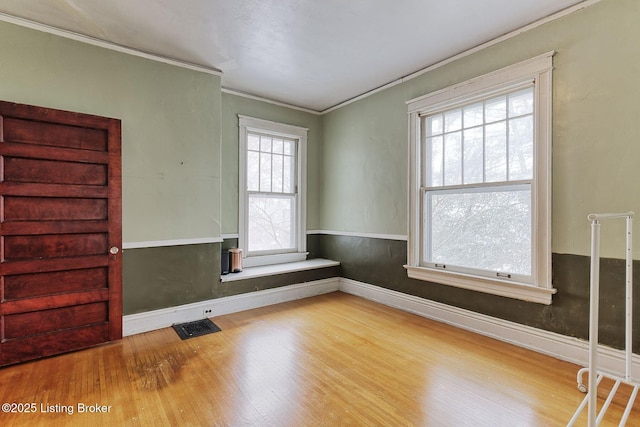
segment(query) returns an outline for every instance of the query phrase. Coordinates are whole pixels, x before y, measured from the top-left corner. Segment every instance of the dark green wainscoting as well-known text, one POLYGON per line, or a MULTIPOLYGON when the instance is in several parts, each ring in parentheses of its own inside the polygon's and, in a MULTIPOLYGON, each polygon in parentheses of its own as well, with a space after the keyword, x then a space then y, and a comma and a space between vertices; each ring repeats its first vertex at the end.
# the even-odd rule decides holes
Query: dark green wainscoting
MULTIPOLYGON (((403 266, 406 262, 407 246, 405 241, 358 237, 326 235, 314 235, 311 246, 319 257, 340 261, 340 276, 347 278, 435 301, 518 323, 574 337, 588 339, 589 309, 589 257, 569 254, 552 254, 553 285, 557 290, 551 305, 547 306, 408 278, 403 266)), ((600 342, 616 348, 624 347, 624 260, 602 259, 601 269, 600 342)), ((636 313, 640 310, 640 266, 634 265, 634 302, 636 313)), ((634 316, 634 351, 640 351, 640 316, 634 316)))
POLYGON ((256 278, 221 282, 220 267, 221 249, 236 246, 236 241, 217 243, 132 249, 123 250, 123 313, 127 315, 240 294, 335 277, 339 277, 339 267, 329 267, 256 278))
POLYGON ((214 290, 219 281, 221 244, 217 243, 133 249, 125 249, 123 255, 123 313, 126 315, 202 301, 214 298, 214 290))

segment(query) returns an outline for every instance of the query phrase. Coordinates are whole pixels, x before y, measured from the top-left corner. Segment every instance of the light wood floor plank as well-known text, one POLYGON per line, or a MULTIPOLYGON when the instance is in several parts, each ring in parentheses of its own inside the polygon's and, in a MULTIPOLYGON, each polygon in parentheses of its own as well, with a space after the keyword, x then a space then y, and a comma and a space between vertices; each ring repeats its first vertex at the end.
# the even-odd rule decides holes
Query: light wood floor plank
MULTIPOLYGON (((0 413, 0 425, 7 426, 279 426, 565 426, 584 396, 577 390, 575 379, 578 366, 342 293, 334 293, 212 319, 223 331, 183 341, 170 328, 128 337, 117 343, 0 369, 0 403, 36 404, 36 413, 0 413), (108 413, 78 413, 78 404, 108 406, 108 413), (70 407, 74 414, 55 412, 70 407)), ((626 403, 617 398, 602 425, 616 425, 626 403)), ((640 426, 640 403, 636 402, 628 426, 640 426)), ((587 425, 585 413, 577 425, 587 425)), ((605 385, 598 394, 606 399, 605 385)))

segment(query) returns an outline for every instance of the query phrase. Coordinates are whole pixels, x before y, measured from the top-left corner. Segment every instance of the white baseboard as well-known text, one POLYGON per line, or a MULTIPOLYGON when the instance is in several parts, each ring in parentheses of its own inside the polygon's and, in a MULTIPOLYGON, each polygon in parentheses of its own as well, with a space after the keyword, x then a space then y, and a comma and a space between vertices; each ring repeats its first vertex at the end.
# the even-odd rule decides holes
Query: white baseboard
POLYGON ((180 323, 198 320, 207 317, 213 317, 304 298, 337 291, 339 287, 339 278, 329 278, 305 283, 297 284, 210 300, 152 311, 123 316, 123 336, 128 336, 171 326, 176 323, 180 323), (204 314, 204 310, 212 310, 210 314, 204 314))
MULTIPOLYGON (((380 287, 344 278, 331 278, 227 297, 137 314, 123 316, 123 335, 127 336, 167 327, 173 324, 197 320, 207 317, 214 317, 337 291, 348 293, 427 318, 502 341, 583 366, 588 366, 589 345, 587 341, 527 326, 380 287), (205 308, 212 310, 211 314, 204 315, 205 308)), ((599 353, 599 371, 619 376, 624 370, 625 355, 623 351, 601 346, 599 353)), ((640 356, 634 354, 632 377, 637 380, 640 376, 640 356)))
MULTIPOLYGON (((455 307, 414 296, 341 277, 339 291, 358 296, 427 318, 509 343, 583 366, 588 366, 589 345, 587 341, 535 328, 455 307)), ((598 361, 598 370, 613 375, 619 375, 624 372, 625 356, 623 351, 604 346, 600 346, 598 361)), ((634 379, 640 378, 640 356, 634 355, 632 359, 633 363, 632 375, 634 379)))

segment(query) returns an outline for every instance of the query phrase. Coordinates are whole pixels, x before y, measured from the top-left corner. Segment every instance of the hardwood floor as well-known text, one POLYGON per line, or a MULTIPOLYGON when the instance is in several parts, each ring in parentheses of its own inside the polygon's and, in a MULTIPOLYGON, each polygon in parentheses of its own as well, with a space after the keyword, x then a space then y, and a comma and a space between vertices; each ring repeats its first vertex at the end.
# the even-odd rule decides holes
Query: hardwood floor
MULTIPOLYGON (((339 292, 321 296, 215 318, 211 318, 223 331, 182 341, 171 328, 128 337, 117 343, 0 369, 0 403, 29 404, 19 409, 33 409, 32 413, 0 413, 0 426, 56 426, 77 425, 100 426, 480 426, 565 426, 584 396, 576 389, 577 366, 339 292)), ((623 409, 616 401, 602 425, 615 425, 623 409)), ((638 401, 627 425, 640 426, 640 405, 638 401)), ((586 412, 576 425, 586 425, 586 412)))

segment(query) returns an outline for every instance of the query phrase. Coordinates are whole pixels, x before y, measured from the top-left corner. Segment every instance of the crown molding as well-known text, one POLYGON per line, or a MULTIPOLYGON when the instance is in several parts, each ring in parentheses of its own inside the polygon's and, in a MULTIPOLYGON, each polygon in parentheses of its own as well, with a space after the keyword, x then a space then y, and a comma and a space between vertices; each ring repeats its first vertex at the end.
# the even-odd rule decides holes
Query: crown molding
POLYGON ((208 74, 219 76, 223 75, 221 71, 215 68, 192 63, 139 50, 71 31, 58 28, 52 26, 0 12, 0 20, 9 23, 28 28, 51 34, 76 41, 142 58, 175 66, 208 74))
POLYGON ((304 112, 316 115, 320 115, 322 113, 319 111, 310 109, 294 105, 279 101, 276 101, 271 99, 258 96, 239 91, 233 89, 222 87, 221 91, 224 93, 236 96, 254 100, 267 103, 274 105, 281 106, 290 109, 298 110, 304 112))
POLYGON ((600 2, 602 0, 586 0, 582 2, 555 13, 484 43, 443 60, 393 81, 352 98, 321 111, 320 114, 326 114, 390 88, 399 84, 404 83, 431 71, 435 70, 453 62, 476 53, 497 44, 512 38, 536 28, 586 8, 600 2))

